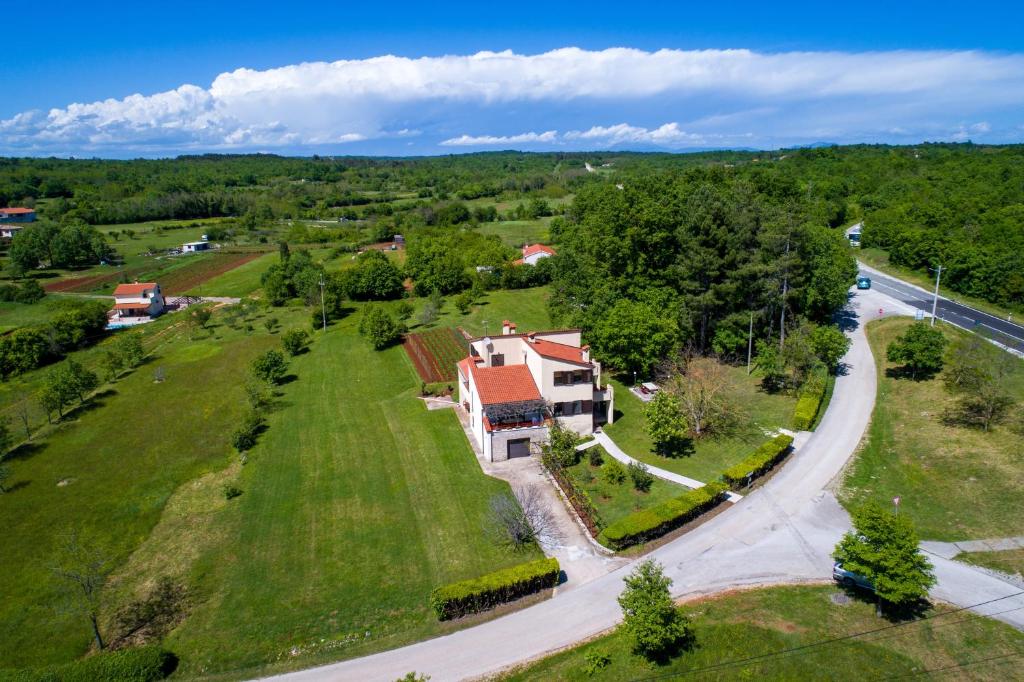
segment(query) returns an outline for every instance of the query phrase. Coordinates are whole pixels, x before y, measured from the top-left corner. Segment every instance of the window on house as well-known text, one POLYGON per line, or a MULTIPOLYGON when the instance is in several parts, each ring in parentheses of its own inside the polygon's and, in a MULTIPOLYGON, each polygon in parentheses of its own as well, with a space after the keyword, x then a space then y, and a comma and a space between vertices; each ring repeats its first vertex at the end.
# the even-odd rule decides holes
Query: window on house
POLYGON ((504 366, 504 355, 497 353, 491 355, 491 367, 497 367, 504 366))

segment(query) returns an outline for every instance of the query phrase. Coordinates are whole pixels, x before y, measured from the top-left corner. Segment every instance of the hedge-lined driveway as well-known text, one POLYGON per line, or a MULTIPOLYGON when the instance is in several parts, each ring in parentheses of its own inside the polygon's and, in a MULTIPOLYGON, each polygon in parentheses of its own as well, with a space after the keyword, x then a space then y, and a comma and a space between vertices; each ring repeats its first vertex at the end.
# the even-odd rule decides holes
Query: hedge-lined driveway
MULTIPOLYGON (((831 580, 831 552, 851 521, 830 490, 864 434, 873 409, 876 389, 876 368, 862 325, 882 314, 907 314, 906 305, 871 290, 854 293, 849 322, 852 345, 844 359, 846 371, 838 377, 831 403, 818 428, 773 478, 722 514, 648 555, 664 564, 676 597, 689 598, 733 588, 831 580)), ((472 628, 389 652, 281 676, 288 680, 394 680, 413 670, 430 675, 435 682, 481 676, 540 657, 616 626, 621 616, 616 600, 631 564, 540 604, 472 628)), ((999 600, 977 611, 992 614, 1024 630, 1024 597, 1003 598, 1020 590, 988 574, 933 556, 939 581, 933 596, 964 606, 992 599, 999 600)))

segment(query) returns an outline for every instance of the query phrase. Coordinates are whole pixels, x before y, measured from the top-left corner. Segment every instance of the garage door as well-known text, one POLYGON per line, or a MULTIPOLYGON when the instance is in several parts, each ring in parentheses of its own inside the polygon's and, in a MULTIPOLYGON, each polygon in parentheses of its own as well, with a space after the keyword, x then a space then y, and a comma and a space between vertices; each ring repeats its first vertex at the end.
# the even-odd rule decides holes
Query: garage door
POLYGON ((514 439, 507 441, 508 453, 508 458, 521 457, 526 457, 530 456, 530 438, 524 438, 522 439, 514 439))

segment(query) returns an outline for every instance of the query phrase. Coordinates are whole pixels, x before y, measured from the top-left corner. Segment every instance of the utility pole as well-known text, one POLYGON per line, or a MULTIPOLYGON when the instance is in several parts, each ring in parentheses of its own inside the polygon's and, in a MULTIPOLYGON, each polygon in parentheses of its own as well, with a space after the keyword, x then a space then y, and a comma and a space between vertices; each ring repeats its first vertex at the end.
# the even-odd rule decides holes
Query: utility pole
POLYGON ((748 335, 748 344, 747 367, 747 374, 749 375, 751 372, 752 342, 753 318, 753 310, 750 313, 750 319, 748 335))
POLYGON ((325 283, 323 273, 320 273, 319 283, 321 298, 323 328, 326 332, 326 319, 325 302, 324 293, 325 283))
POLYGON ((941 274, 943 267, 940 263, 936 269, 937 274, 933 300, 932 315, 930 326, 934 327, 936 316, 939 289, 941 274))
POLYGON ((785 337, 785 319, 786 299, 788 292, 788 271, 789 263, 790 241, 788 234, 787 237, 785 252, 784 269, 782 293, 780 320, 780 350, 784 349, 785 337))

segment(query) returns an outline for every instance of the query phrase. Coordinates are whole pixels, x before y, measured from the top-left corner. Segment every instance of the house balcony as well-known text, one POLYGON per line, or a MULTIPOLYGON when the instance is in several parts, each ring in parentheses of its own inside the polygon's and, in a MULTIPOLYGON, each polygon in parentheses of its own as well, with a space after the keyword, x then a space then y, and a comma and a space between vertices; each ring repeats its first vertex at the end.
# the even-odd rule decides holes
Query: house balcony
POLYGON ((483 418, 483 424, 486 432, 491 433, 498 431, 505 431, 535 429, 541 429, 548 428, 554 419, 548 417, 533 419, 512 420, 504 419, 497 423, 493 423, 486 415, 483 418))

